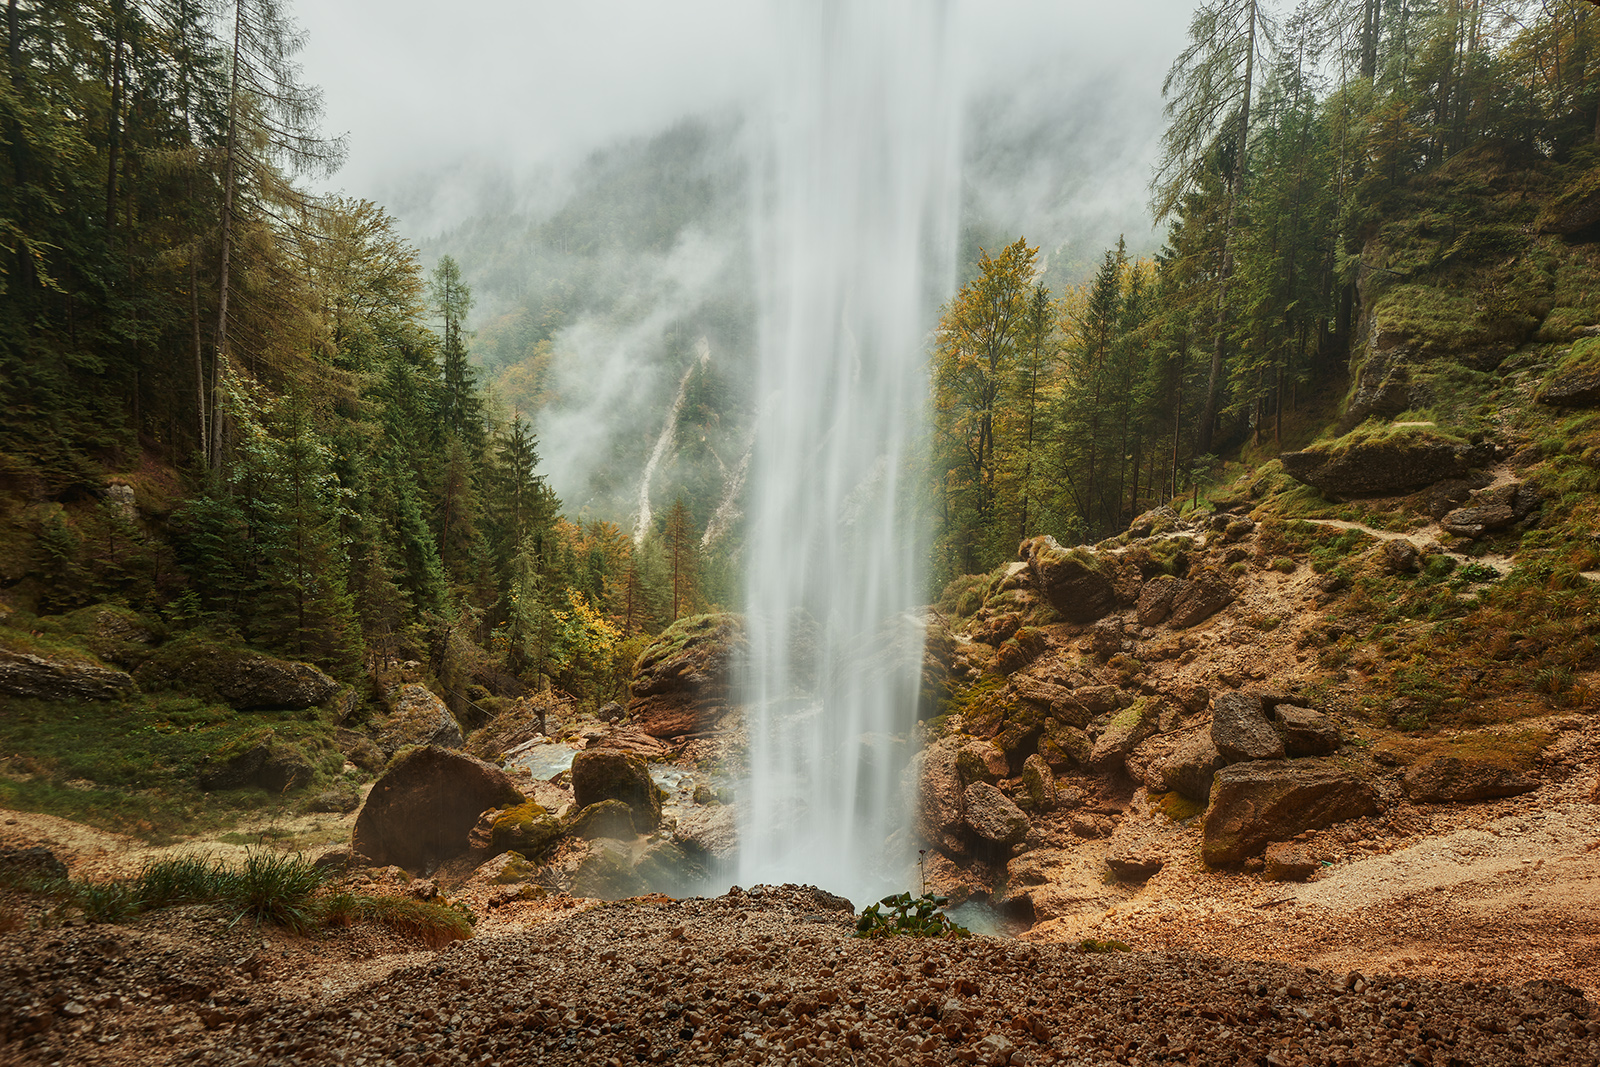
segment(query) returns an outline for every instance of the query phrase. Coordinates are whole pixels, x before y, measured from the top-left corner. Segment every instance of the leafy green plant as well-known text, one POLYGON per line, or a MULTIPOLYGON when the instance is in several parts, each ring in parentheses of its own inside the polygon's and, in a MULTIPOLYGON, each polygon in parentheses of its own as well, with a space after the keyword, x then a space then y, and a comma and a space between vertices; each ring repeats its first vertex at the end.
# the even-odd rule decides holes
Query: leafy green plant
POLYGON ((864 909, 857 923, 856 937, 874 939, 902 936, 940 938, 962 938, 970 936, 970 931, 953 922, 942 910, 949 903, 948 898, 927 893, 915 898, 908 892, 888 896, 864 909))
POLYGON ((226 897, 239 910, 236 920, 249 918, 257 922, 267 922, 297 932, 308 932, 318 924, 317 892, 323 883, 323 873, 302 857, 257 851, 247 854, 244 865, 227 880, 226 897))

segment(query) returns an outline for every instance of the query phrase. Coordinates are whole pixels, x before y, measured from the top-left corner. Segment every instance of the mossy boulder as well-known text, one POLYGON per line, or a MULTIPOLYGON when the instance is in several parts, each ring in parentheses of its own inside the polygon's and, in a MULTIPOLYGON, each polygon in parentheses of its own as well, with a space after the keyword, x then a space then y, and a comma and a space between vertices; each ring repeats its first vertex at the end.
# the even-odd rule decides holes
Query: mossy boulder
POLYGON ((647 891, 648 887, 636 868, 630 847, 612 839, 601 838, 594 841, 574 872, 570 884, 573 895, 607 900, 615 900, 638 895, 647 891))
POLYGON ((1027 565, 1035 588, 1066 621, 1080 624, 1094 621, 1113 611, 1117 604, 1116 587, 1111 574, 1094 553, 1082 548, 1066 549, 1046 534, 1023 542, 1019 549, 1019 556, 1027 565))
POLYGON ((568 827, 573 836, 588 840, 600 838, 631 839, 636 835, 634 811, 628 804, 616 799, 607 799, 581 808, 569 818, 568 827))
POLYGON ((1061 769, 1076 767, 1087 763, 1093 748, 1093 743, 1084 729, 1077 725, 1052 718, 1046 721, 1044 730, 1038 744, 1038 752, 1052 768, 1061 769))
POLYGON ((651 833, 661 822, 661 794, 650 777, 648 764, 639 756, 618 750, 598 749, 576 753, 571 768, 571 779, 576 804, 580 809, 608 800, 620 801, 631 809, 635 828, 640 833, 651 833))
POLYGON ((561 822, 540 805, 530 800, 506 809, 495 817, 490 834, 490 851, 496 854, 513 850, 526 858, 537 859, 550 849, 566 831, 561 822))
POLYGON ((388 720, 379 731, 378 743, 387 754, 392 755, 405 747, 434 745, 445 748, 461 748, 465 742, 460 725, 443 700, 421 683, 407 681, 394 696, 393 709, 388 720))
POLYGON ((1540 402, 1549 406, 1586 408, 1600 405, 1600 338, 1585 338, 1575 343, 1569 353, 1548 375, 1537 397, 1540 402))
POLYGON ((1296 479, 1336 498, 1416 491, 1443 479, 1461 477, 1493 460, 1493 447, 1487 444, 1466 444, 1424 428, 1358 429, 1334 442, 1279 456, 1284 470, 1296 479))
POLYGON ((1088 764, 1092 769, 1113 770, 1121 767, 1129 754, 1142 742, 1157 732, 1160 720, 1160 706, 1156 701, 1141 698, 1128 707, 1116 713, 1107 721, 1090 754, 1088 764))
POLYGON ((653 736, 665 738, 705 732, 715 727, 732 705, 731 690, 736 663, 746 644, 742 617, 731 613, 697 615, 678 620, 666 629, 643 651, 634 668, 626 714, 638 727, 653 736))
POLYGON ((311 664, 283 659, 222 643, 200 632, 169 641, 150 655, 134 674, 137 681, 145 689, 173 689, 226 703, 239 710, 283 709, 300 710, 320 705, 335 695, 341 687, 337 681, 311 664))

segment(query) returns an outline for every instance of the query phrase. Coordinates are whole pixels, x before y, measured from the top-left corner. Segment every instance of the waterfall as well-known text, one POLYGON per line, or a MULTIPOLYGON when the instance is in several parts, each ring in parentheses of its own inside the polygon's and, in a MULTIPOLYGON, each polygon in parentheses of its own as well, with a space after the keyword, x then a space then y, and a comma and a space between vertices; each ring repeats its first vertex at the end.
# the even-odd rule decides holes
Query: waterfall
POLYGON ((927 337, 951 283, 957 200, 957 98, 949 71, 949 9, 942 0, 790 0, 780 8, 782 40, 769 136, 755 164, 761 410, 750 481, 747 604, 750 650, 746 687, 750 777, 744 792, 739 875, 743 882, 802 882, 865 899, 914 884, 904 774, 915 713, 921 653, 920 581, 926 539, 913 518, 907 459, 922 431, 927 337))

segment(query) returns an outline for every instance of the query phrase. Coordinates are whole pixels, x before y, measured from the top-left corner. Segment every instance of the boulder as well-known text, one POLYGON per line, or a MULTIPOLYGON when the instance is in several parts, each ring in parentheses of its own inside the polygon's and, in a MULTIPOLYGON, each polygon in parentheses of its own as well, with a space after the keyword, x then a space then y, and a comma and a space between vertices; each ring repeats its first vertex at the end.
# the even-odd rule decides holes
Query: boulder
POLYGON ((1397 538, 1384 542, 1381 549, 1384 567, 1394 573, 1416 573, 1420 568, 1420 555, 1416 546, 1406 539, 1397 538))
POLYGON ((963 743, 957 754, 957 768, 963 785, 976 781, 985 781, 992 784, 1009 774, 1009 764, 1004 752, 997 744, 986 740, 970 740, 963 743))
POLYGON ((1292 757, 1330 755, 1338 750, 1341 740, 1339 727, 1333 719, 1312 709, 1285 703, 1273 707, 1273 715, 1287 755, 1292 757))
POLYGON ((964 792, 965 823, 979 838, 996 845, 1007 846, 1020 843, 1032 827, 1028 817, 998 788, 985 782, 977 782, 967 786, 964 792))
POLYGON ((661 739, 705 732, 715 727, 732 705, 731 687, 736 661, 746 644, 742 619, 732 613, 689 616, 670 625, 646 648, 635 665, 626 714, 642 731, 661 739))
POLYGON ((337 681, 311 664, 285 660, 250 651, 212 648, 202 655, 187 656, 176 662, 168 655, 160 668, 171 672, 170 680, 191 691, 213 694, 216 698, 240 710, 267 709, 299 710, 320 705, 335 695, 340 687, 337 681))
POLYGON ((1151 626, 1158 625, 1166 620, 1171 612, 1173 602, 1183 583, 1178 579, 1170 576, 1158 576, 1145 583, 1139 594, 1136 606, 1136 615, 1140 625, 1151 626))
POLYGON ((1071 689, 1055 683, 1027 676, 1017 676, 1012 679, 1011 688, 1018 698, 1040 708, 1061 721, 1079 727, 1087 725, 1094 713, 1080 701, 1071 689))
POLYGON ((637 833, 634 825, 633 810, 628 804, 616 799, 606 799, 582 808, 568 818, 568 827, 573 836, 587 840, 599 838, 632 839, 637 833))
POLYGON ((1117 709, 1127 703, 1121 690, 1111 685, 1081 686, 1073 691, 1074 698, 1092 715, 1097 715, 1117 709))
POLYGON ((352 788, 326 790, 317 794, 307 802, 307 811, 323 813, 348 814, 357 810, 361 802, 360 792, 352 788))
POLYGON ((526 801, 495 814, 490 827, 489 851, 496 855, 508 851, 514 851, 531 860, 537 860, 557 842, 565 831, 561 821, 552 815, 542 806, 532 801, 526 801))
POLYGON ((1096 740, 1088 761, 1089 768, 1099 770, 1114 769, 1122 765, 1126 758, 1142 742, 1158 731, 1161 706, 1156 701, 1141 699, 1112 717, 1096 740))
POLYGON ((432 745, 444 748, 462 748, 464 740, 460 725, 441 699, 421 683, 411 682, 402 685, 389 720, 379 734, 378 743, 390 757, 403 747, 432 745))
POLYGON ((1022 542, 1018 555, 1027 565, 1035 587, 1067 622, 1087 623, 1103 617, 1116 607, 1116 596, 1113 582, 1093 553, 1081 548, 1065 549, 1047 534, 1022 542))
POLYGON ((615 900, 639 895, 647 891, 647 886, 636 869, 630 847, 625 843, 607 838, 600 838, 591 842, 571 878, 570 889, 572 895, 607 900, 615 900))
POLYGON ((1196 802, 1206 803, 1209 798, 1215 772, 1226 764, 1207 731, 1196 733, 1177 746, 1159 768, 1159 772, 1168 788, 1196 802))
POLYGON ((1277 842, 1268 846, 1263 853, 1264 875, 1268 880, 1279 882, 1303 882, 1319 869, 1320 863, 1304 846, 1289 842, 1277 842))
POLYGON ((673 836, 690 853, 726 861, 736 856, 738 847, 738 832, 737 815, 733 808, 724 804, 697 808, 678 816, 673 836))
POLYGON ((1509 527, 1517 521, 1517 516, 1511 507, 1503 505, 1482 505, 1455 509, 1442 518, 1441 527, 1447 532, 1461 537, 1476 538, 1488 533, 1509 527))
POLYGON ((1378 806, 1373 790, 1354 774, 1331 759, 1273 760, 1236 763, 1217 771, 1203 825, 1202 858, 1213 866, 1234 865, 1258 853, 1269 842, 1287 840, 1302 832, 1377 813, 1378 806))
POLYGON ((1353 441, 1344 439, 1279 456, 1286 473, 1330 496, 1343 497, 1414 491, 1446 478, 1458 478, 1493 460, 1493 447, 1486 444, 1466 445, 1420 428, 1381 436, 1365 435, 1353 441))
POLYGON ((0 648, 0 695, 56 701, 93 700, 114 700, 129 696, 134 692, 134 679, 124 672, 79 659, 60 655, 47 657, 0 648))
POLYGON ((1511 767, 1486 761, 1444 756, 1413 765, 1406 771, 1403 782, 1404 791, 1414 800, 1425 802, 1463 802, 1524 794, 1538 788, 1538 780, 1511 767))
POLYGON ((1081 765, 1088 761, 1093 745, 1086 731, 1080 727, 1052 718, 1046 722, 1043 732, 1038 742, 1038 752, 1052 768, 1063 768, 1081 765))
POLYGON ((1600 405, 1600 368, 1586 367, 1577 367, 1565 370, 1559 370, 1549 378, 1536 399, 1549 406, 1582 408, 1600 405))
POLYGON ((468 850, 469 836, 481 813, 491 808, 520 806, 524 799, 510 777, 496 767, 461 753, 433 745, 414 749, 397 760, 374 784, 356 819, 352 847, 378 865, 397 865, 413 871, 429 872, 440 862, 468 850))
POLYGON ((1266 719, 1260 693, 1232 692, 1217 695, 1212 702, 1213 721, 1211 728, 1211 740, 1225 762, 1232 763, 1254 760, 1281 759, 1285 754, 1284 740, 1266 719))
POLYGON ((1055 777, 1046 760, 1036 752, 1025 759, 1021 781, 1035 812, 1045 812, 1051 810, 1056 806, 1057 800, 1055 777))
POLYGON ((602 749, 581 751, 575 755, 571 768, 571 780, 576 805, 579 809, 607 800, 618 800, 632 809, 635 828, 640 833, 651 833, 661 822, 661 796, 650 776, 648 765, 641 757, 623 751, 602 749))
POLYGON ((1191 579, 1182 581, 1173 598, 1167 622, 1172 629, 1185 629, 1199 624, 1230 604, 1234 598, 1234 592, 1225 577, 1217 570, 1206 568, 1191 579))
POLYGON ((963 821, 963 785, 958 764, 960 745, 955 739, 945 738, 925 748, 914 757, 910 770, 913 781, 917 782, 917 800, 915 812, 915 829, 918 837, 953 855, 964 851, 959 836, 963 821))

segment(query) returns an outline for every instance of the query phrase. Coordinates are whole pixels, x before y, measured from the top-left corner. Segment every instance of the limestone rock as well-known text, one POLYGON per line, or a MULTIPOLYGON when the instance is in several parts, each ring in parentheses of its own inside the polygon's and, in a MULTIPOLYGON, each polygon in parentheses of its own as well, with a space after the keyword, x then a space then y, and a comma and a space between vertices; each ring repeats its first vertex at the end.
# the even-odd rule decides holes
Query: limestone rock
POLYGON ((1234 592, 1226 579, 1214 569, 1206 569, 1181 583, 1173 598, 1167 622, 1172 629, 1187 629, 1204 621, 1234 601, 1234 592))
POLYGON ((1166 790, 1176 791, 1191 800, 1204 803, 1209 799, 1214 773, 1226 764, 1207 730, 1196 730, 1180 741, 1165 758, 1155 762, 1151 768, 1151 774, 1159 779, 1159 784, 1166 790))
POLYGON ((1087 725, 1094 713, 1078 698, 1072 689, 1052 682, 1026 676, 1017 676, 1012 679, 1011 686, 1018 698, 1046 710, 1052 716, 1070 725, 1081 727, 1087 725))
POLYGON ((1041 812, 1052 810, 1056 805, 1057 799, 1055 778, 1046 760, 1036 753, 1027 757, 1024 763, 1022 778, 1023 784, 1034 811, 1041 812))
POLYGON ((1268 880, 1280 882, 1301 882, 1306 880, 1319 869, 1320 865, 1316 858, 1303 846, 1287 842, 1277 842, 1268 846, 1263 853, 1264 875, 1268 880))
POLYGON ((745 647, 744 627, 740 616, 725 613, 693 616, 678 620, 661 633, 644 651, 635 665, 627 714, 634 724, 653 737, 666 738, 704 732, 716 726, 731 705, 731 685, 736 662, 745 647))
POLYGON ((911 768, 912 780, 917 782, 917 802, 915 812, 915 828, 919 837, 953 854, 963 851, 958 837, 963 821, 963 786, 957 762, 960 745, 955 739, 945 738, 924 749, 914 757, 911 768))
POLYGON ((1460 477, 1492 460, 1494 450, 1488 445, 1465 445, 1422 429, 1376 437, 1364 437, 1354 441, 1341 440, 1279 456, 1285 471, 1298 480, 1336 497, 1415 491, 1446 478, 1460 477))
POLYGON ((1171 613, 1173 601, 1182 587, 1180 580, 1174 577, 1165 575, 1153 578, 1144 585, 1138 597, 1136 608, 1136 615, 1140 625, 1151 626, 1158 625, 1166 620, 1171 613))
POLYGON ((1038 743, 1038 752, 1052 768, 1065 768, 1081 765, 1088 761, 1093 745, 1086 731, 1080 727, 1052 719, 1047 721, 1042 735, 1038 743))
POLYGON ((1117 843, 1114 836, 1106 855, 1106 864, 1119 880, 1131 882, 1145 882, 1159 872, 1166 862, 1165 852, 1146 840, 1117 843))
POLYGON ((133 695, 134 679, 124 672, 79 659, 62 656, 44 657, 14 650, 0 649, 0 695, 58 701, 85 700, 113 700, 133 695))
POLYGON ((1020 843, 1032 827, 1028 818, 999 788, 984 782, 978 782, 967 786, 964 792, 965 824, 982 839, 997 845, 1010 845, 1020 843))
POLYGON ((1203 826, 1202 858, 1210 865, 1232 865, 1258 853, 1268 842, 1286 840, 1302 832, 1376 813, 1379 807, 1372 789, 1347 769, 1330 759, 1248 761, 1224 767, 1216 773, 1203 826))
POLYGON ((736 811, 725 804, 706 807, 699 807, 678 817, 673 836, 689 853, 710 857, 717 860, 727 860, 736 855, 738 846, 738 829, 736 811))
POLYGON ((421 683, 411 682, 402 685, 389 721, 381 730, 377 743, 391 756, 403 747, 419 745, 432 745, 445 748, 461 748, 464 742, 460 725, 440 698, 421 683))
POLYGON ((1428 802, 1463 802, 1522 794, 1537 789, 1539 781, 1510 767, 1485 761, 1445 756, 1414 765, 1404 775, 1404 790, 1414 800, 1428 802))
POLYGON ((437 863, 468 850, 469 836, 481 813, 491 808, 521 805, 523 798, 510 777, 492 765, 461 753, 434 746, 414 749, 395 762, 373 786, 356 820, 352 847, 379 865, 396 865, 415 871, 430 871, 437 863))
POLYGON ((1104 616, 1116 607, 1116 596, 1113 581, 1094 554, 1084 549, 1064 549, 1053 538, 1046 535, 1023 542, 1018 554, 1028 565, 1034 586, 1068 622, 1089 623, 1104 616))
POLYGON ((580 809, 605 800, 618 800, 632 808, 635 828, 641 833, 649 833, 659 825, 661 820, 661 796, 649 774, 649 767, 642 758, 627 752, 601 749, 581 751, 575 755, 571 769, 571 779, 576 805, 580 809))
POLYGON ((957 766, 963 785, 980 780, 993 784, 1009 774, 1009 764, 1005 754, 999 746, 988 740, 967 740, 960 748, 957 754, 957 766))
POLYGON ((1501 505, 1486 505, 1460 508, 1449 512, 1441 521, 1441 526, 1445 531, 1458 536, 1473 538, 1511 526, 1518 520, 1512 507, 1501 505))
POLYGON ((1108 769, 1118 767, 1138 745, 1158 730, 1160 717, 1160 704, 1151 700, 1140 700, 1111 718, 1095 743, 1087 764, 1093 769, 1108 769))
POLYGON ((1081 686, 1072 693, 1076 700, 1093 716, 1117 709, 1125 703, 1122 691, 1114 686, 1108 685, 1081 686))
POLYGON ((1313 709, 1282 703, 1273 708, 1273 715, 1287 755, 1292 757, 1330 755, 1338 750, 1341 740, 1339 727, 1333 719, 1313 709))
POLYGON ((1213 719, 1210 738, 1223 759, 1230 763, 1253 760, 1269 760, 1282 758, 1285 754, 1284 740, 1266 719, 1260 693, 1231 692, 1217 695, 1212 702, 1213 719))

